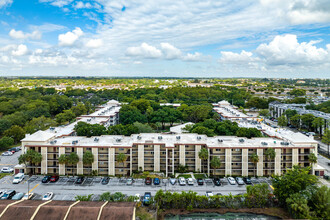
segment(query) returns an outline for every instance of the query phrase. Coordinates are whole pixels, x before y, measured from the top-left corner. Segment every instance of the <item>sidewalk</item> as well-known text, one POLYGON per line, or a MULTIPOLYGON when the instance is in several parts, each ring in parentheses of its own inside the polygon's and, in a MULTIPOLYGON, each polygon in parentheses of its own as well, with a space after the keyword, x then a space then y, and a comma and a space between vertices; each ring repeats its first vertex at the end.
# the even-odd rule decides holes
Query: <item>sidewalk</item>
POLYGON ((319 179, 322 184, 328 187, 330 187, 330 182, 324 179, 323 180, 323 176, 322 178, 320 177, 319 179))

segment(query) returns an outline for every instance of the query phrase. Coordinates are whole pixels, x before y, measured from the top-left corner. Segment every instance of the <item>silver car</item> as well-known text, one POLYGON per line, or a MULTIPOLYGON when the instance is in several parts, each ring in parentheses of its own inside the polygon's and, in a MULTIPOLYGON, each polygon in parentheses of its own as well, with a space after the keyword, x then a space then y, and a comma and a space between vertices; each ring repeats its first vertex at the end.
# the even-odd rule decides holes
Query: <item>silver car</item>
POLYGON ((240 177, 236 177, 236 181, 238 185, 244 185, 244 182, 242 178, 240 177))
POLYGON ((236 182, 234 178, 232 177, 228 177, 228 182, 232 185, 236 185, 236 182))
POLYGON ((175 185, 177 180, 176 178, 170 178, 170 183, 173 185, 175 185))
POLYGON ((180 177, 179 180, 179 185, 184 186, 186 185, 186 181, 184 177, 180 177))

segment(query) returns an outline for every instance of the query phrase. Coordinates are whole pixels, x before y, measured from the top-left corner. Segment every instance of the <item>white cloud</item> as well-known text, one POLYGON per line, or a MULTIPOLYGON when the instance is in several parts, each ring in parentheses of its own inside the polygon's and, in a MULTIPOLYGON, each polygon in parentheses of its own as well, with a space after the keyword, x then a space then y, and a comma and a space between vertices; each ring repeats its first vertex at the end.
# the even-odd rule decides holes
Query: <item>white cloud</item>
POLYGON ((26 45, 21 44, 19 45, 18 45, 16 49, 12 51, 12 55, 15 56, 22 56, 27 54, 28 53, 28 49, 26 45))
POLYGON ((276 36, 269 44, 262 44, 257 47, 256 52, 260 57, 264 58, 267 64, 272 65, 299 65, 297 64, 306 65, 311 65, 317 63, 327 62, 329 57, 329 51, 322 48, 317 48, 314 44, 318 42, 314 41, 306 42, 299 43, 296 35, 287 34, 287 35, 276 36))
POLYGON ((8 6, 12 4, 13 0, 0 0, 0 8, 8 6))
POLYGON ((39 2, 44 3, 49 3, 54 6, 59 7, 61 8, 70 4, 73 0, 39 0, 39 2))
POLYGON ((75 30, 74 29, 71 33, 70 31, 64 34, 60 34, 58 37, 59 45, 62 46, 71 46, 77 41, 79 37, 83 35, 83 31, 78 27, 76 27, 75 30))
POLYGON ((183 60, 188 61, 200 61, 202 58, 202 54, 198 52, 196 52, 192 54, 191 53, 187 53, 187 55, 183 57, 183 60))
POLYGON ((247 63, 253 61, 254 61, 257 59, 252 57, 254 55, 250 52, 246 52, 245 50, 242 50, 241 53, 236 53, 228 51, 222 51, 220 52, 221 54, 220 62, 227 63, 247 63))
POLYGON ((24 32, 19 30, 17 31, 14 29, 13 29, 9 32, 9 36, 15 39, 25 39, 30 38, 36 40, 41 39, 41 33, 38 31, 37 30, 32 32, 33 33, 24 33, 24 32))
POLYGON ((162 52, 158 49, 155 47, 151 46, 146 43, 142 43, 140 46, 136 47, 131 47, 127 48, 126 53, 129 56, 136 56, 146 58, 159 58, 162 56, 162 52))
POLYGON ((90 2, 84 3, 82 1, 78 1, 74 6, 74 8, 78 9, 82 9, 85 8, 89 9, 93 8, 92 4, 88 3, 90 2))
POLYGON ((102 46, 103 44, 103 40, 101 39, 93 39, 89 40, 86 44, 86 47, 93 48, 98 48, 102 46))
POLYGON ((163 52, 165 59, 176 59, 180 58, 182 53, 181 52, 179 49, 168 43, 161 43, 160 45, 161 49, 163 52))

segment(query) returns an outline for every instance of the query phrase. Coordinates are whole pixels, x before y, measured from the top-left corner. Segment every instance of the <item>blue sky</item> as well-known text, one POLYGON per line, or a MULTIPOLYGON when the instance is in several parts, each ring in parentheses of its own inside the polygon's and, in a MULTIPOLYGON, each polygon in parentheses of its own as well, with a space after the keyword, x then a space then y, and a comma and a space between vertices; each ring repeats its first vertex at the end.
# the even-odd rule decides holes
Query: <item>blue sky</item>
POLYGON ((87 1, 67 0, 0 0, 0 76, 118 76, 218 77, 251 77, 330 78, 330 0, 221 0, 213 1, 185 0, 151 1, 139 0, 91 0, 87 1))

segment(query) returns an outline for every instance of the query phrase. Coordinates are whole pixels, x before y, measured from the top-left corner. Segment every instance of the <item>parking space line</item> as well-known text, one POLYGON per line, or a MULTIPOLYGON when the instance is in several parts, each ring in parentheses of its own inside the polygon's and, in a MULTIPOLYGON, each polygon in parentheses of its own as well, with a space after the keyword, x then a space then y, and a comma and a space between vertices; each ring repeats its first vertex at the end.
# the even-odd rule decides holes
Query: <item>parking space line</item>
POLYGON ((38 184, 37 184, 28 192, 30 193, 38 186, 40 185, 38 184))

